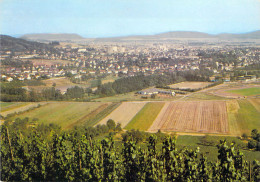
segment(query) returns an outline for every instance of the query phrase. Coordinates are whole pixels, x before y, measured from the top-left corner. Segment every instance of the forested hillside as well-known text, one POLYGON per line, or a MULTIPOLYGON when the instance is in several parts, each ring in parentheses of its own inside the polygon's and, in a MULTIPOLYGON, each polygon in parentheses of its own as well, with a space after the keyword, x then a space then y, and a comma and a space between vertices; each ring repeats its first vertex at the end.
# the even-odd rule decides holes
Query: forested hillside
POLYGON ((42 43, 31 41, 23 40, 25 39, 15 38, 10 36, 4 35, 0 35, 0 41, 1 49, 2 51, 6 50, 19 51, 28 51, 39 50, 41 51, 46 50, 50 50, 54 49, 52 45, 42 43))

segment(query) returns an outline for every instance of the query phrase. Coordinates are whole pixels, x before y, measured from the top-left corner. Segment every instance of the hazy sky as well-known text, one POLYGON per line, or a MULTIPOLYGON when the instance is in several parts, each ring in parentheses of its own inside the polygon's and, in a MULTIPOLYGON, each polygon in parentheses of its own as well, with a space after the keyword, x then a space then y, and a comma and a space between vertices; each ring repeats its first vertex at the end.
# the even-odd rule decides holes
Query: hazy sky
POLYGON ((1 34, 13 35, 31 33, 77 33, 86 37, 102 37, 126 35, 134 35, 153 34, 171 31, 197 31, 211 33, 221 33, 225 32, 232 33, 241 33, 253 31, 260 29, 260 0, 0 0, 0 30, 1 34))

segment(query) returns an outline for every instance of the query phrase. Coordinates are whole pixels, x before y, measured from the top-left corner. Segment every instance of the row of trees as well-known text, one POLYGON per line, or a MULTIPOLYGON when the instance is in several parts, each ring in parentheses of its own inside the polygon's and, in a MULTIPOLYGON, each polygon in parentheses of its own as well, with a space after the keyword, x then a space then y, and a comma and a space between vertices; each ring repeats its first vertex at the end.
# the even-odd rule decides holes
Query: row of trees
MULTIPOLYGON (((214 163, 208 161, 206 157, 199 152, 199 148, 192 150, 185 149, 179 150, 176 147, 176 139, 169 136, 165 138, 159 148, 157 137, 153 135, 149 137, 148 142, 144 147, 139 147, 131 137, 126 137, 121 146, 117 147, 112 135, 101 140, 96 140, 92 137, 88 135, 77 135, 77 132, 60 132, 57 130, 51 130, 47 136, 42 135, 38 130, 32 128, 26 136, 18 130, 13 130, 9 125, 1 125, 1 180, 6 181, 132 181, 231 181, 260 181, 260 163, 255 160, 252 164, 245 161, 242 153, 234 148, 232 143, 229 147, 224 140, 219 142, 218 149, 218 162, 214 163)), ((110 127, 116 127, 111 121, 110 127)))
MULTIPOLYGON (((37 92, 33 90, 28 91, 24 88, 22 83, 18 82, 13 82, 15 83, 10 82, 12 83, 7 83, 1 84, 1 101, 8 102, 14 101, 19 102, 23 101, 24 102, 28 101, 31 102, 47 100, 56 100, 60 101, 61 100, 82 99, 84 98, 85 94, 89 95, 92 94, 92 90, 89 88, 85 89, 81 87, 76 86, 74 87, 68 88, 66 94, 62 94, 60 90, 56 89, 55 86, 43 89, 41 92, 37 92)), ((32 84, 34 84, 33 81, 32 84)))
POLYGON ((172 73, 161 75, 157 74, 146 76, 142 75, 142 74, 137 76, 131 77, 127 77, 119 79, 112 83, 108 83, 100 85, 96 91, 96 94, 103 96, 111 96, 116 94, 120 94, 129 92, 136 91, 153 86, 163 87, 168 85, 171 84, 186 80, 189 81, 208 81, 208 77, 197 72, 193 71, 185 71, 187 72, 182 72, 172 73))
MULTIPOLYGON (((33 90, 28 91, 23 88, 24 84, 20 82, 3 83, 1 90, 1 101, 9 102, 14 101, 30 101, 30 102, 46 100, 71 100, 75 99, 84 100, 88 99, 91 94, 94 94, 97 96, 111 96, 117 94, 128 93, 126 92, 136 91, 153 86, 157 86, 162 87, 178 82, 186 80, 191 81, 208 81, 208 77, 197 72, 188 71, 186 72, 179 72, 170 74, 160 75, 157 74, 146 76, 142 74, 137 76, 131 77, 126 77, 119 79, 112 83, 108 83, 104 84, 99 83, 97 90, 93 93, 91 88, 84 89, 84 88, 76 86, 71 88, 68 88, 66 94, 62 94, 59 90, 55 88, 55 84, 53 87, 43 89, 40 93, 33 90)), ((27 85, 40 85, 43 83, 39 81, 30 81, 27 85)))

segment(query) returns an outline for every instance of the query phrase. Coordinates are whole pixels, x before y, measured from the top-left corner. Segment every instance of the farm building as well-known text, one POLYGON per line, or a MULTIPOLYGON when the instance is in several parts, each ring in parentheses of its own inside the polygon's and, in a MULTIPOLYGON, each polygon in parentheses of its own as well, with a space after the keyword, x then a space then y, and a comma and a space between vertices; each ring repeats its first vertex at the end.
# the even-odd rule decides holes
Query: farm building
POLYGON ((174 96, 175 94, 175 92, 173 91, 160 90, 155 88, 151 88, 151 89, 142 90, 137 92, 138 94, 145 95, 160 94, 170 95, 174 96))
POLYGON ((149 89, 143 90, 136 92, 139 94, 143 95, 147 95, 158 94, 159 89, 153 88, 149 89))

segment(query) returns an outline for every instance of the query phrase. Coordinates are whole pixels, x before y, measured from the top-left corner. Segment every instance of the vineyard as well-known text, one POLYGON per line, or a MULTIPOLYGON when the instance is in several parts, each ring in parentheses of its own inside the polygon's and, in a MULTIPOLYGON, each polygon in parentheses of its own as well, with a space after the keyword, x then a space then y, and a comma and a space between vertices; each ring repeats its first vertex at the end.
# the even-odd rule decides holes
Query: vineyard
POLYGON ((155 132, 159 130, 164 131, 194 132, 211 133, 229 133, 228 122, 226 107, 226 103, 222 101, 190 101, 188 102, 171 102, 166 104, 148 131, 155 132))
POLYGON ((194 150, 185 148, 180 150, 176 147, 176 140, 174 137, 166 136, 162 143, 158 143, 156 135, 152 135, 147 139, 147 143, 140 148, 133 139, 128 138, 121 142, 121 149, 115 146, 115 142, 112 136, 98 140, 79 134, 77 130, 59 134, 59 130, 54 131, 47 126, 47 130, 31 129, 25 133, 19 132, 12 126, 5 125, 1 127, 1 166, 0 171, 1 177, 0 181, 116 181, 134 182, 145 181, 160 181, 164 182, 173 181, 260 181, 260 161, 246 162, 242 152, 236 149, 234 143, 229 144, 223 139, 217 146, 218 158, 218 162, 211 162, 201 153, 199 148, 194 150))

